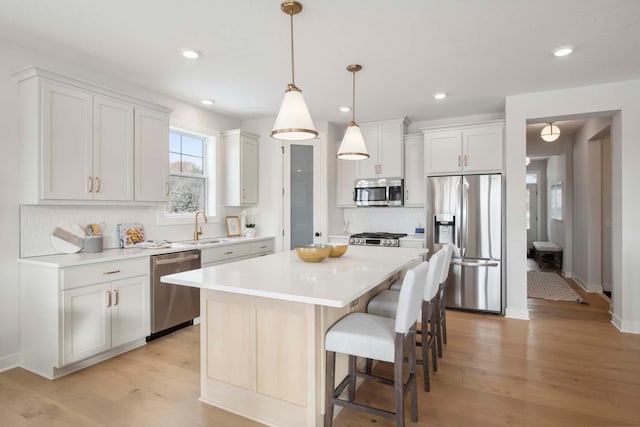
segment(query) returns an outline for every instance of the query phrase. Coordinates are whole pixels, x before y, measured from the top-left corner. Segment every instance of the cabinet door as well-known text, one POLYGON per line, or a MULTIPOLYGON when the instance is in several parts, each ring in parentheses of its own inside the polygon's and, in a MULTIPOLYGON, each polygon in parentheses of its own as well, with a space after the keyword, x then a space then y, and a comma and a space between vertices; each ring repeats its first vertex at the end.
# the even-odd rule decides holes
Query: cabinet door
POLYGON ((111 349, 111 306, 113 299, 110 290, 110 283, 105 283, 62 291, 63 303, 62 366, 85 359, 111 349))
POLYGON ((84 200, 93 198, 92 188, 93 166, 92 138, 93 134, 92 115, 93 99, 91 94, 82 90, 44 80, 42 84, 42 142, 43 146, 42 171, 42 199, 73 200, 84 200))
MULTIPOLYGON (((336 158, 336 206, 341 207, 354 207, 354 185, 355 181, 358 177, 358 168, 360 161, 344 160, 336 158)), ((341 142, 339 141, 336 146, 336 154, 341 142)))
POLYGON ((259 140, 243 135, 241 137, 241 205, 256 205, 258 201, 258 141, 259 140))
POLYGON ((167 113, 140 107, 135 107, 135 137, 134 141, 135 151, 135 178, 134 193, 136 201, 163 202, 167 201, 168 195, 169 118, 167 113))
POLYGON ((452 172, 454 173, 462 171, 462 132, 458 131, 449 131, 447 132, 442 132, 425 134, 425 142, 424 165, 426 174, 452 172))
POLYGON ((378 147, 378 125, 362 125, 360 128, 367 149, 369 154, 369 159, 355 161, 358 163, 358 174, 357 178, 374 178, 378 176, 378 168, 377 166, 379 162, 378 147))
POLYGON ((379 162, 378 172, 380 177, 403 177, 403 125, 399 123, 385 124, 379 126, 379 162))
POLYGON ((464 145, 463 156, 463 166, 464 170, 469 172, 484 171, 499 171, 503 169, 502 161, 503 147, 503 129, 501 126, 464 130, 463 133, 463 141, 464 145))
POLYGON ((116 281, 112 282, 113 303, 112 308, 112 346, 116 347, 150 335, 150 280, 148 275, 138 277, 116 281))
POLYGON ((94 101, 93 113, 94 119, 94 159, 93 163, 94 185, 94 199, 101 200, 133 200, 134 167, 133 163, 134 155, 134 128, 133 124, 134 112, 133 105, 110 98, 95 96, 94 101))
POLYGON ((425 200, 425 184, 424 161, 424 135, 413 135, 405 137, 404 149, 405 163, 404 161, 405 171, 404 175, 405 179, 404 183, 405 187, 405 206, 424 206, 425 200))

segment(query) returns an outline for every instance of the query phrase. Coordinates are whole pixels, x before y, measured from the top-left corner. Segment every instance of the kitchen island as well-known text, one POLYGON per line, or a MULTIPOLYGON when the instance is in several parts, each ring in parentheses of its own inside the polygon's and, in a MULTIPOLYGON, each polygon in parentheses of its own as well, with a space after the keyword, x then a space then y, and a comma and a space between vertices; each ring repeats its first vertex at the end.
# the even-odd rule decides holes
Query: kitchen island
MULTIPOLYGON (((426 253, 426 249, 368 247, 350 246, 344 257, 327 259, 320 263, 306 263, 299 259, 294 251, 280 253, 192 271, 165 276, 161 280, 168 283, 201 288, 201 401, 267 424, 277 426, 322 426, 324 410, 324 337, 327 329, 347 313, 365 310, 368 300, 380 290, 385 288, 405 269, 420 261, 426 253)), ((346 357, 337 359, 336 383, 340 382, 346 373, 346 357)))

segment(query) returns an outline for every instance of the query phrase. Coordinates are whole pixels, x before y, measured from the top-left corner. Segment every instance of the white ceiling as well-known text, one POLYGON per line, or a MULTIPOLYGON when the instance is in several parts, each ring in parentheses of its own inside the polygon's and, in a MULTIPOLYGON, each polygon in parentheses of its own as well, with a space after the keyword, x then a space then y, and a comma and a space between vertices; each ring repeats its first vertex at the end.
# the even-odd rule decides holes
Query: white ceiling
MULTIPOLYGON (((302 0, 304 11, 295 18, 296 84, 302 89, 314 119, 346 123, 351 115, 339 112, 337 106, 351 104, 351 75, 344 69, 350 62, 364 65, 357 77, 357 121, 364 121, 407 116, 413 121, 502 112, 506 95, 640 78, 640 0, 395 0, 302 0), (555 58, 550 51, 564 44, 576 45, 575 53, 566 58, 555 58), (435 91, 446 91, 450 96, 444 101, 435 101, 432 96, 435 91)), ((54 52, 85 55, 87 63, 144 86, 196 104, 204 97, 216 100, 210 109, 237 118, 254 118, 275 115, 290 77, 288 17, 280 11, 280 0, 231 1, 227 0, 106 0, 0 0, 0 37, 54 52), (199 61, 187 61, 180 56, 181 48, 191 47, 203 52, 199 61)))

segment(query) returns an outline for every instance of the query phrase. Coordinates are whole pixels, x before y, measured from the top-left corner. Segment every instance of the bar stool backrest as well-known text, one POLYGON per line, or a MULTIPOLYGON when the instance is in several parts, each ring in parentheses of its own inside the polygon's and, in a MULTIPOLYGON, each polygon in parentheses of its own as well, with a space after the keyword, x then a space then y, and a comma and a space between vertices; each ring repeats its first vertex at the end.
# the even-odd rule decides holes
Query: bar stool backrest
POLYGON ((424 287, 426 282, 426 278, 430 269, 428 261, 424 261, 417 266, 411 269, 405 274, 398 301, 395 322, 395 331, 398 333, 406 334, 416 321, 421 307, 421 296, 424 291, 424 287))
POLYGON ((426 278, 426 282, 425 286, 423 299, 428 302, 432 300, 436 295, 439 289, 440 280, 441 280, 445 266, 445 261, 447 257, 447 250, 445 246, 431 256, 430 261, 430 268, 426 278))
POLYGON ((449 269, 451 259, 454 251, 454 245, 451 243, 446 243, 441 250, 446 250, 446 256, 443 262, 442 275, 440 283, 445 283, 448 277, 450 268, 449 269))

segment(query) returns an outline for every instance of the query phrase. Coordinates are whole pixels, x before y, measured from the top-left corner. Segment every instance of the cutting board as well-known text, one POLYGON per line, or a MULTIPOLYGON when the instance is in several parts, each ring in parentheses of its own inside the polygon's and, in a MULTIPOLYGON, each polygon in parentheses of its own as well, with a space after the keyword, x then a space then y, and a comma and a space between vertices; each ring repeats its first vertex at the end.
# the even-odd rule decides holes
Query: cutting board
POLYGON ((63 224, 55 228, 51 237, 51 242, 54 248, 60 252, 69 254, 78 252, 83 249, 84 245, 85 231, 79 224, 63 224))

